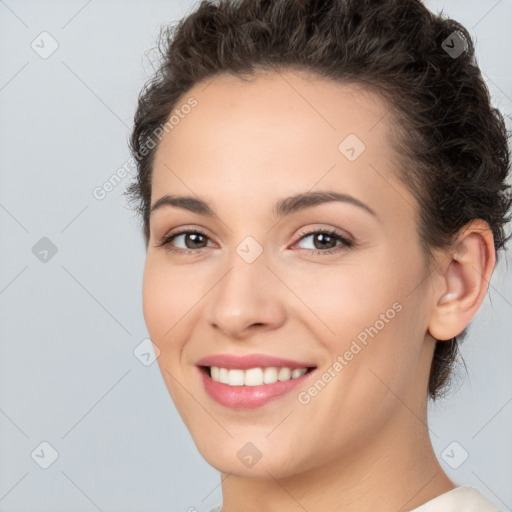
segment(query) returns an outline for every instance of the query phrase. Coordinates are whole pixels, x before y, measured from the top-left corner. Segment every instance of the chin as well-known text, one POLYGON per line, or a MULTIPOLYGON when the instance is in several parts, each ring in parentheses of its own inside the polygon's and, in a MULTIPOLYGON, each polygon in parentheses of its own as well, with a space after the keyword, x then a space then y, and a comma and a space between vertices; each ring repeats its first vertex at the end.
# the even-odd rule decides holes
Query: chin
MULTIPOLYGON (((205 447, 198 441, 196 447, 206 462, 220 472, 234 476, 245 478, 251 478, 266 479, 274 477, 279 479, 288 477, 305 470, 304 463, 299 460, 295 460, 296 448, 289 446, 281 446, 281 452, 272 444, 262 447, 262 443, 247 441, 242 441, 230 438, 230 441, 211 443, 211 439, 205 440, 205 447), (286 450, 291 450, 295 453, 287 453, 286 450)), ((305 452, 301 449, 302 459, 305 452)))

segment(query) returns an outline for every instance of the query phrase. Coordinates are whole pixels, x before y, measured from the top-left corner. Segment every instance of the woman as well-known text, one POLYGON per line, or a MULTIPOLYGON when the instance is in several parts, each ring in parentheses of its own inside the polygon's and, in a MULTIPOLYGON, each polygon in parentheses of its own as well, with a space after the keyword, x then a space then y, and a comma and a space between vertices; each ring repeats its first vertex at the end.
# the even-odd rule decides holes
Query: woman
POLYGON ((455 21, 431 14, 419 0, 223 0, 202 2, 193 13, 162 33, 163 63, 141 93, 130 143, 138 168, 138 180, 128 189, 141 214, 147 252, 143 288, 144 317, 152 340, 160 352, 158 362, 169 392, 202 457, 222 473, 223 511, 391 511, 498 510, 475 489, 452 482, 435 457, 427 426, 427 402, 446 392, 457 350, 482 302, 499 253, 507 240, 504 229, 511 203, 508 185, 509 153, 502 115, 490 106, 488 92, 474 58, 474 47, 467 30, 455 21))

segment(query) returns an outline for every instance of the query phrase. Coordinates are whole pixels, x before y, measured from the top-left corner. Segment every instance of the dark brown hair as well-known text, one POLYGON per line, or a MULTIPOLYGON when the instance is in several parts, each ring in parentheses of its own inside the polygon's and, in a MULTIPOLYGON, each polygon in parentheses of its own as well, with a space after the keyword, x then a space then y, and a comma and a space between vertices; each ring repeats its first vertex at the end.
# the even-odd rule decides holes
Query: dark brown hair
MULTIPOLYGON (((491 106, 489 93, 475 59, 473 42, 467 30, 459 23, 442 15, 434 15, 418 0, 203 0, 190 14, 175 24, 162 27, 158 45, 162 59, 159 67, 140 93, 129 146, 138 168, 137 178, 126 191, 142 218, 146 249, 148 244, 152 168, 158 137, 177 103, 196 83, 222 73, 250 76, 259 71, 274 71, 286 68, 313 72, 318 76, 340 82, 360 84, 380 94, 390 106, 390 124, 396 132, 393 144, 400 158, 397 175, 412 192, 418 203, 419 233, 427 264, 434 262, 433 249, 449 249, 463 225, 474 219, 484 219, 493 232, 496 255, 509 239, 504 230, 512 200, 506 180, 510 167, 510 154, 503 115, 491 106)), ((435 400, 447 390, 459 345, 468 334, 467 328, 456 337, 445 341, 437 341, 429 377, 428 396, 435 400)))

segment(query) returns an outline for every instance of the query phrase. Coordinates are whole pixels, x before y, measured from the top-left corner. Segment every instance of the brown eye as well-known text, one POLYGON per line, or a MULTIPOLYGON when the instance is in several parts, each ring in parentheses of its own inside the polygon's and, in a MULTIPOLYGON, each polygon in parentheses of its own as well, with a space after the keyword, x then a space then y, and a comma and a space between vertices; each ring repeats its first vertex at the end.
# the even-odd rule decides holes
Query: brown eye
POLYGON ((315 247, 321 249, 327 249, 332 248, 336 246, 337 240, 334 236, 323 233, 318 233, 314 235, 313 236, 313 241, 319 243, 321 247, 319 247, 314 243, 315 247))
POLYGON ((164 246, 169 252, 184 253, 188 253, 199 252, 199 250, 205 248, 209 238, 202 232, 195 230, 183 230, 164 237, 158 247, 164 246), (179 247, 177 248, 173 246, 173 242, 181 239, 180 243, 184 243, 185 247, 179 247))
POLYGON ((307 248, 307 250, 311 250, 316 254, 328 254, 351 247, 355 244, 352 241, 334 230, 320 229, 321 230, 311 231, 301 235, 299 242, 311 238, 313 247, 307 248))
MULTIPOLYGON (((204 241, 205 237, 202 234, 194 232, 189 232, 191 233, 185 233, 184 235, 185 245, 189 248, 198 248, 198 245, 202 247, 201 245, 204 241), (187 244, 187 241, 189 241, 191 245, 187 244)), ((175 235, 172 239, 176 238, 176 236, 175 235)))

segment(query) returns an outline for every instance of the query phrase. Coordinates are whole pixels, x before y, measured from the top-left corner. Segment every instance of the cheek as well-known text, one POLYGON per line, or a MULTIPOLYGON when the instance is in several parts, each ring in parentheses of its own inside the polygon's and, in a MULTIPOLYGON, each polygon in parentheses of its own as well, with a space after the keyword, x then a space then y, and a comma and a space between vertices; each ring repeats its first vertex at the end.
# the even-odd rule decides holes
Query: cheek
POLYGON ((163 350, 164 341, 172 337, 174 325, 178 322, 180 315, 181 309, 179 305, 179 299, 181 295, 180 288, 180 284, 171 278, 172 277, 160 260, 149 253, 145 263, 143 278, 142 291, 143 315, 149 332, 153 341, 163 350))
POLYGON ((142 298, 143 314, 147 329, 153 342, 159 347, 161 354, 158 361, 165 361, 166 366, 175 368, 180 362, 183 349, 193 330, 197 325, 201 310, 202 301, 214 282, 215 276, 208 275, 199 271, 192 265, 174 265, 170 264, 165 254, 148 253, 144 268, 142 288, 142 298))
POLYGON ((422 270, 419 265, 408 264, 404 256, 407 252, 393 252, 381 250, 363 255, 355 254, 336 266, 322 265, 313 270, 311 266, 302 270, 282 268, 283 281, 290 284, 294 297, 288 304, 295 310, 294 315, 307 324, 311 332, 327 350, 333 360, 351 350, 346 359, 358 359, 357 365, 376 361, 383 370, 386 362, 394 369, 398 362, 413 358, 420 345, 413 340, 420 340, 421 319, 418 318, 418 291, 410 293, 421 280, 422 270), (361 354, 353 358, 354 353, 361 354))
MULTIPOLYGON (((315 268, 310 264, 302 269, 282 269, 283 281, 289 284, 292 295, 288 294, 290 301, 302 319, 309 317, 319 326, 314 329, 324 338, 330 334, 336 339, 348 339, 378 320, 380 315, 386 313, 400 297, 396 276, 392 278, 389 273, 378 270, 387 266, 372 259, 372 262, 365 263, 362 258, 356 262, 357 255, 335 265, 322 265, 315 268)), ((389 313, 393 315, 394 309, 389 313)))

